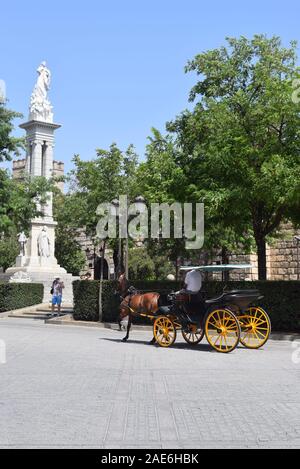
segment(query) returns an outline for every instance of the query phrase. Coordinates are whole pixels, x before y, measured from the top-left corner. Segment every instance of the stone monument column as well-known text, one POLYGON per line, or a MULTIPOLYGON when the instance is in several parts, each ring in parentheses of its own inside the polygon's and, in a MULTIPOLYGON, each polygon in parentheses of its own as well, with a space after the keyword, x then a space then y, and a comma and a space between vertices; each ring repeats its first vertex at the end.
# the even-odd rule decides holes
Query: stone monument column
MULTIPOLYGON (((16 260, 16 265, 5 272, 6 276, 18 276, 20 271, 28 274, 34 282, 44 283, 44 301, 48 301, 51 284, 55 277, 62 278, 66 287, 63 296, 68 303, 72 303, 72 282, 75 278, 59 265, 55 257, 55 228, 57 224, 53 219, 52 202, 52 193, 49 193, 47 203, 38 207, 43 216, 31 220, 30 236, 16 260)), ((53 116, 52 107, 46 95, 49 89, 51 74, 44 61, 37 69, 38 75, 37 81, 31 96, 28 121, 19 126, 26 131, 26 162, 25 169, 31 178, 42 176, 49 180, 52 176, 53 164, 54 132, 62 126, 53 122, 53 116)))
MULTIPOLYGON (((44 151, 43 158, 44 156, 44 163, 42 175, 48 179, 52 177, 53 165, 53 154, 54 140, 50 141, 45 142, 44 151)), ((45 217, 47 217, 51 218, 53 213, 52 208, 52 199, 53 197, 51 192, 44 208, 45 217)))

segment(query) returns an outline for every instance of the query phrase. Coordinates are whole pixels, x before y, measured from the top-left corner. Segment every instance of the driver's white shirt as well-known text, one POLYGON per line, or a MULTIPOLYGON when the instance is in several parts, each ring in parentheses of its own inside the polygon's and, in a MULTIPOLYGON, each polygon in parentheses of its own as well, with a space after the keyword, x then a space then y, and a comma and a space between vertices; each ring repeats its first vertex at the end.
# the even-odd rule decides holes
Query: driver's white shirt
POLYGON ((200 291, 202 286, 202 278, 200 272, 196 270, 192 270, 187 273, 185 278, 186 290, 190 291, 195 293, 200 291))

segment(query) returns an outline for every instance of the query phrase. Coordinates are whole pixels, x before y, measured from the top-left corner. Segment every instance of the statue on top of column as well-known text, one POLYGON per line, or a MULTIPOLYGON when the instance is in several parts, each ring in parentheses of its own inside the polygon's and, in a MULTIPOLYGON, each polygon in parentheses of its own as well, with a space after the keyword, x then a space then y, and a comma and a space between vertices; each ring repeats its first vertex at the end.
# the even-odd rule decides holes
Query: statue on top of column
POLYGON ((51 75, 50 70, 46 67, 46 62, 42 62, 37 70, 38 76, 30 101, 29 114, 29 120, 35 120, 53 123, 53 116, 52 107, 47 97, 47 93, 50 87, 51 75))

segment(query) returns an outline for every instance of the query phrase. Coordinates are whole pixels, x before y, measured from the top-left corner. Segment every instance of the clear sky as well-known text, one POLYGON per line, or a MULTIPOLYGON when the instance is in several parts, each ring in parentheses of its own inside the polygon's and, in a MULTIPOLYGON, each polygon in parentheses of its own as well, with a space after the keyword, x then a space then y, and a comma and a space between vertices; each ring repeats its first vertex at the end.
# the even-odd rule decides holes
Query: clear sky
MULTIPOLYGON (((296 0, 209 1, 191 0, 124 0, 91 0, 79 1, 73 0, 25 1, 0 1, 0 78, 6 82, 9 107, 23 113, 27 120, 29 99, 36 79, 36 68, 45 59, 52 73, 52 85, 49 96, 54 108, 54 120, 64 126, 56 132, 55 158, 64 161, 67 169, 71 169, 71 160, 74 153, 79 153, 84 160, 95 156, 95 148, 106 148, 114 141, 123 149, 133 142, 141 159, 152 125, 163 131, 165 123, 188 106, 188 93, 195 80, 195 76, 183 74, 186 61, 199 52, 222 45, 226 36, 251 36, 256 33, 276 34, 281 36, 286 46, 291 39, 299 39, 300 17, 300 2, 296 0)), ((17 129, 16 134, 21 135, 23 131, 17 129)))

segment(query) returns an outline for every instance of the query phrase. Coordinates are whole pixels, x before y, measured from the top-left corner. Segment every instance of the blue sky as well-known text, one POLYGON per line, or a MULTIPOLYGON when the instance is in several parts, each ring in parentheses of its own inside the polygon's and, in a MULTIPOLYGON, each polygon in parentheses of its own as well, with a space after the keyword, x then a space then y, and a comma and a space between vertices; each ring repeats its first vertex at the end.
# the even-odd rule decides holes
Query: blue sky
MULTIPOLYGON (((29 0, 25 1, 14 1, 0 3, 0 78, 6 82, 9 107, 23 113, 27 119, 29 99, 36 79, 36 67, 45 59, 52 73, 52 85, 49 97, 54 107, 54 121, 63 124, 56 134, 55 158, 64 161, 68 171, 72 165, 71 160, 74 153, 79 153, 84 160, 94 157, 96 148, 106 148, 114 141, 123 149, 133 142, 141 159, 152 125, 164 131, 164 124, 188 106, 188 94, 196 76, 184 74, 184 65, 197 53, 224 44, 226 36, 251 36, 256 33, 276 34, 281 36, 286 46, 291 39, 299 39, 300 2, 288 0, 284 2, 264 0, 240 1, 153 0, 101 1, 90 0, 80 1, 53 0, 46 2, 29 0)), ((24 131, 16 130, 18 136, 24 131)))

